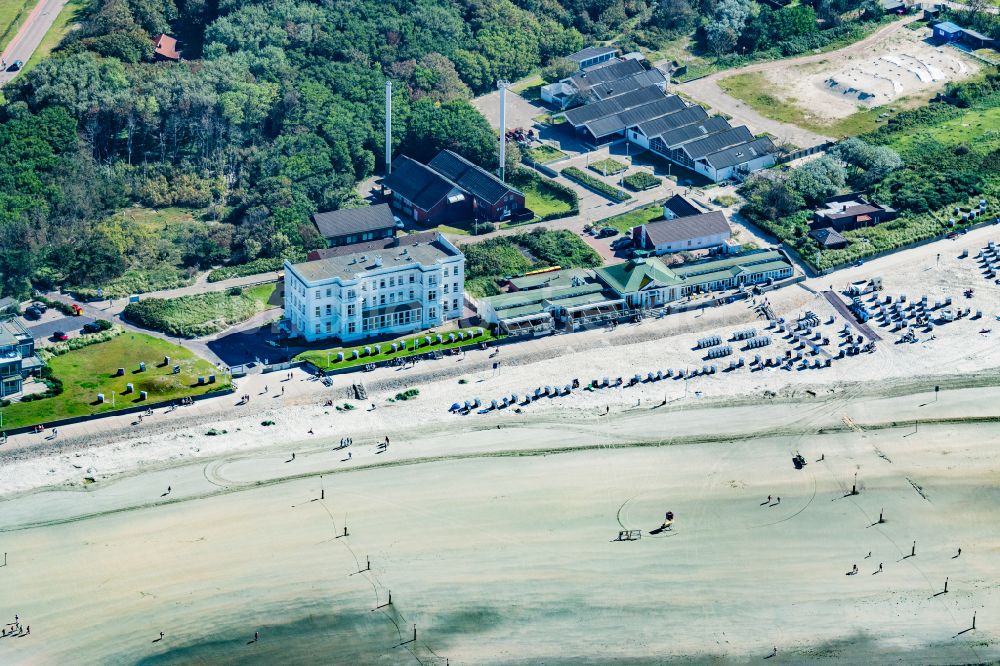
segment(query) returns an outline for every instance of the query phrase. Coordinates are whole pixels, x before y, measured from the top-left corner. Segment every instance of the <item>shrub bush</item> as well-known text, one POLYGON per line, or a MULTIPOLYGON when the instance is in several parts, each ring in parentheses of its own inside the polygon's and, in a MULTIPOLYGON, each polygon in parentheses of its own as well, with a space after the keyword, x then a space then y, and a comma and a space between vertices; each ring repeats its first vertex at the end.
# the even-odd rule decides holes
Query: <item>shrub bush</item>
POLYGON ((641 191, 653 188, 659 186, 663 180, 643 171, 639 171, 624 177, 623 181, 626 186, 635 191, 641 191))

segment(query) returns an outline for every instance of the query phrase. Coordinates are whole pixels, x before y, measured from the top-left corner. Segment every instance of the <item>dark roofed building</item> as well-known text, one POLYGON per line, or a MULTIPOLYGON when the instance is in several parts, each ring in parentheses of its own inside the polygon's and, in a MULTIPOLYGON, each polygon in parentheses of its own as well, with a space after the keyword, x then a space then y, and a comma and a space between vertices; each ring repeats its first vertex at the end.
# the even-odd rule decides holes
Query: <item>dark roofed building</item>
POLYGON ((397 226, 389 204, 378 204, 378 205, 318 213, 313 216, 313 220, 320 234, 327 239, 328 245, 332 247, 351 244, 384 238, 391 238, 395 233, 397 226))
POLYGON ((659 138, 663 145, 671 149, 675 149, 687 143, 733 129, 727 120, 720 116, 713 116, 701 122, 690 123, 662 133, 659 138))
POLYGON ((725 244, 731 236, 731 229, 723 211, 712 211, 641 225, 635 228, 632 235, 636 248, 659 254, 664 254, 715 247, 725 244))
POLYGON ((655 87, 663 91, 666 86, 666 77, 658 70, 652 69, 643 71, 622 79, 618 79, 591 86, 587 91, 588 96, 592 99, 597 101, 632 92, 641 88, 655 87))
POLYGON ((383 181, 383 186, 392 191, 393 205, 417 221, 426 224, 440 224, 450 222, 459 222, 472 219, 472 200, 462 188, 434 170, 406 156, 400 156, 393 160, 391 173, 383 181))
POLYGON ((815 229, 809 233, 820 245, 822 249, 842 249, 847 247, 848 243, 847 239, 839 233, 834 228, 826 227, 828 228, 815 229))
POLYGON ((831 198, 825 203, 824 207, 814 211, 813 220, 810 225, 812 229, 832 228, 839 232, 875 225, 896 218, 897 212, 893 209, 869 202, 857 193, 851 193, 831 198))
POLYGON ((675 194, 664 203, 664 217, 668 219, 672 219, 697 215, 702 214, 702 210, 680 195, 675 194))
POLYGON ((570 61, 574 62, 579 66, 580 70, 585 70, 610 60, 616 56, 618 49, 614 47, 588 47, 566 57, 570 61))
POLYGON ((429 224, 475 220, 499 221, 524 208, 524 195, 488 172, 449 150, 443 150, 426 166, 406 156, 397 157, 392 164, 392 173, 383 180, 383 186, 391 190, 393 205, 419 222, 429 224))
POLYGON ((495 205, 502 202, 506 196, 521 193, 503 182, 499 178, 448 149, 442 151, 432 159, 428 166, 457 184, 480 200, 485 205, 495 205))

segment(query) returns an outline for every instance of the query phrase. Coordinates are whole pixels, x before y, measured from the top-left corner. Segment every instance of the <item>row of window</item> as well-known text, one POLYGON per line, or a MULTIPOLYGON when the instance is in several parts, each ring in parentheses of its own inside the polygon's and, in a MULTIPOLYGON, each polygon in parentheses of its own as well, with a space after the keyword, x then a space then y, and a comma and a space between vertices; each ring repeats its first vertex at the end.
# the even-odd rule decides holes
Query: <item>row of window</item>
MULTIPOLYGON (((415 321, 420 321, 421 313, 421 308, 406 310, 398 312, 383 314, 364 318, 363 323, 363 331, 379 330, 381 329, 409 324, 415 321)), ((433 317, 435 313, 434 308, 430 308, 429 313, 433 317)))

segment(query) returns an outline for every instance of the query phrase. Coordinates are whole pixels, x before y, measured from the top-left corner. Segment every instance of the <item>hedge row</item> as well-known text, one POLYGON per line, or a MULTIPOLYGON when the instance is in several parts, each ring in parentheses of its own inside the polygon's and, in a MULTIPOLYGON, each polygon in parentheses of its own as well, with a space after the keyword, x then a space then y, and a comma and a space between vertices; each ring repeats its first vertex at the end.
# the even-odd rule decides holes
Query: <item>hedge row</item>
POLYGON ((567 167, 561 171, 562 175, 616 202, 622 202, 632 199, 631 195, 605 183, 598 179, 587 174, 577 167, 567 167))

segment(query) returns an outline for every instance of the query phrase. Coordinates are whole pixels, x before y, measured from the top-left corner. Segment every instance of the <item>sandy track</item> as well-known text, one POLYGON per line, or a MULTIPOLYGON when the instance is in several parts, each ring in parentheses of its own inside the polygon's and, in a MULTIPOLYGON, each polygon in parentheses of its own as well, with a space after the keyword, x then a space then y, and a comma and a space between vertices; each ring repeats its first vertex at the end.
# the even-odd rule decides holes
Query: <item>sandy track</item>
POLYGON ((850 56, 866 53, 876 44, 897 32, 916 18, 911 16, 899 20, 879 29, 871 35, 840 50, 760 63, 714 73, 706 77, 677 86, 679 90, 715 110, 733 116, 733 124, 744 123, 755 133, 768 132, 783 141, 787 141, 803 148, 820 144, 833 139, 821 134, 809 131, 787 123, 783 123, 763 116, 744 103, 731 97, 718 86, 719 80, 738 74, 759 72, 767 74, 786 70, 791 67, 827 60, 835 61, 850 56))

